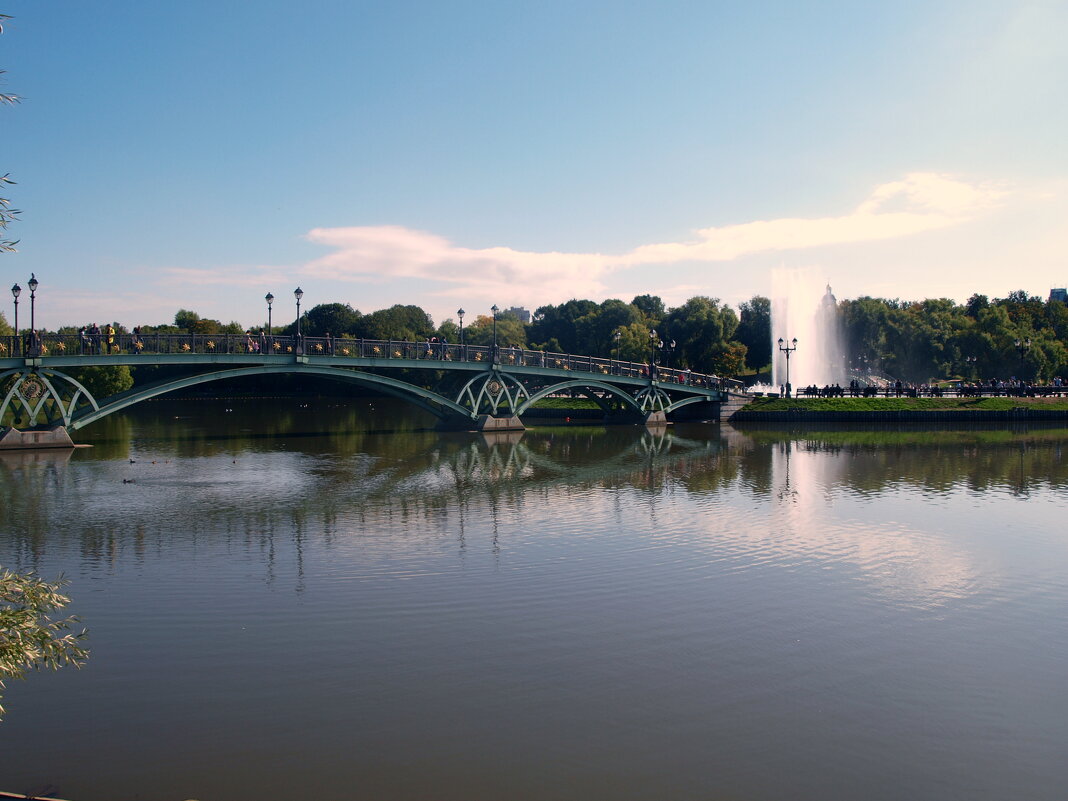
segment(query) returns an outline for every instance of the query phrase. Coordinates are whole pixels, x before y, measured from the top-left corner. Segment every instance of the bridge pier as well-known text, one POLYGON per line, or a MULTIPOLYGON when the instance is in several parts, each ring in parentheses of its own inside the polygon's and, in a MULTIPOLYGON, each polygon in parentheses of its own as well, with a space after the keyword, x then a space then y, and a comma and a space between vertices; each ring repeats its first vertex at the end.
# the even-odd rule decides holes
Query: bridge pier
POLYGON ((527 429, 518 416, 496 417, 489 415, 480 415, 476 422, 475 427, 477 431, 522 431, 527 429))
POLYGON ((75 448, 75 444, 67 432, 66 427, 61 425, 47 428, 40 428, 21 430, 12 427, 0 428, 0 451, 63 448, 75 448))

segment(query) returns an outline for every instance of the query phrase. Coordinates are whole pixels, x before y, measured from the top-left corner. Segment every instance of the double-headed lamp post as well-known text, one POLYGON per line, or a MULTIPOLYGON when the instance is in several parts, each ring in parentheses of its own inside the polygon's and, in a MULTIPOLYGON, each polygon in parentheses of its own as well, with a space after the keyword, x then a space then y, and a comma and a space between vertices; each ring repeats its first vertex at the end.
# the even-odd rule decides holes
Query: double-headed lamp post
POLYGON ((267 330, 268 337, 272 332, 272 306, 274 299, 273 293, 268 292, 265 296, 265 300, 267 304, 268 313, 267 330))
MULTIPOLYGON (((14 301, 14 321, 15 349, 19 348, 18 325, 18 300, 22 290, 20 286, 17 283, 12 286, 11 290, 14 301)), ((13 354, 15 351, 13 348, 13 354)))
POLYGON ((33 273, 31 273, 31 278, 28 283, 28 287, 31 293, 31 336, 36 336, 35 316, 34 312, 35 308, 35 294, 39 284, 33 273))
POLYGON ((1016 339, 1014 343, 1019 355, 1020 361, 1020 380, 1023 381, 1023 373, 1025 365, 1024 360, 1027 353, 1031 348, 1032 344, 1032 340, 1029 337, 1025 340, 1016 339))
POLYGON ((299 286, 294 291, 294 296, 296 300, 296 344, 295 351, 297 354, 301 354, 303 350, 300 340, 301 335, 300 324, 300 304, 304 294, 301 288, 299 286))
POLYGON ((797 338, 793 338, 790 344, 784 344, 784 339, 780 337, 778 343, 779 350, 786 354, 786 396, 791 397, 791 388, 789 366, 790 354, 797 350, 797 338))

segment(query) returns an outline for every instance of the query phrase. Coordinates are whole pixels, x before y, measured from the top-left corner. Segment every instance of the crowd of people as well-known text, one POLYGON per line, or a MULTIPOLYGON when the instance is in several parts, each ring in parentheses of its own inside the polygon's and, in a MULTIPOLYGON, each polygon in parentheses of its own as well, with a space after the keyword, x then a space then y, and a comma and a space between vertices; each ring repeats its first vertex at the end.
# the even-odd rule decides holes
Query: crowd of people
MULTIPOLYGON (((999 396, 1031 397, 1049 395, 1058 396, 1068 393, 1068 383, 1058 376, 1048 383, 1030 382, 1013 377, 1007 380, 993 379, 975 382, 953 382, 938 384, 903 382, 899 380, 880 384, 862 382, 855 379, 850 381, 848 388, 843 388, 840 384, 810 385, 798 388, 796 396, 816 398, 863 397, 892 397, 999 396)), ((780 387, 780 394, 786 394, 786 386, 780 387)))

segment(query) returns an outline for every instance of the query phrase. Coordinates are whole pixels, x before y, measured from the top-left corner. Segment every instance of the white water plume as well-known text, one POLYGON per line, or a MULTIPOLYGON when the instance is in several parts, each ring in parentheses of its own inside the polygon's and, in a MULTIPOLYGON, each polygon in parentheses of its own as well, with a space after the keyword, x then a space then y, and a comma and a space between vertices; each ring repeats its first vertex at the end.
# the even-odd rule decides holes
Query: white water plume
POLYGON ((787 383, 787 361, 777 342, 781 338, 785 347, 793 348, 796 339, 796 351, 789 353, 789 380, 793 387, 816 385, 846 384, 848 380, 844 354, 843 339, 837 315, 836 301, 830 287, 817 277, 813 271, 804 269, 776 269, 772 274, 771 332, 773 359, 772 383, 776 388, 787 383))

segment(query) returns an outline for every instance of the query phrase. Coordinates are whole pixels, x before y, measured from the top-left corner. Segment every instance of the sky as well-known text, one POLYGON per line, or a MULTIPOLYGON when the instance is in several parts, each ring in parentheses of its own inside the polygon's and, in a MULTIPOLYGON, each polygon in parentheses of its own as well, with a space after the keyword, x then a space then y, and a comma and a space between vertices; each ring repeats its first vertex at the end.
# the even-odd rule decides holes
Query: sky
MULTIPOLYGON (((1003 297, 1018 288, 1043 297, 1068 281, 1068 1, 970 0, 688 2, 313 0, 295 6, 270 0, 163 3, 68 0, 7 0, 0 50, 1 90, 22 96, 20 105, 0 107, 0 172, 19 182, 5 193, 23 215, 6 233, 20 240, 17 254, 0 254, 0 282, 41 281, 35 306, 40 328, 115 320, 128 325, 172 322, 178 308, 252 327, 266 322, 265 293, 273 292, 275 325, 295 314, 292 290, 304 289, 303 307, 342 301, 365 313, 395 304, 420 304, 439 323, 463 307, 471 317, 499 308, 656 294, 671 307, 703 294, 733 305, 770 292, 775 270, 802 270, 843 298, 1003 297)), ((11 297, 0 308, 11 321, 11 297)))

